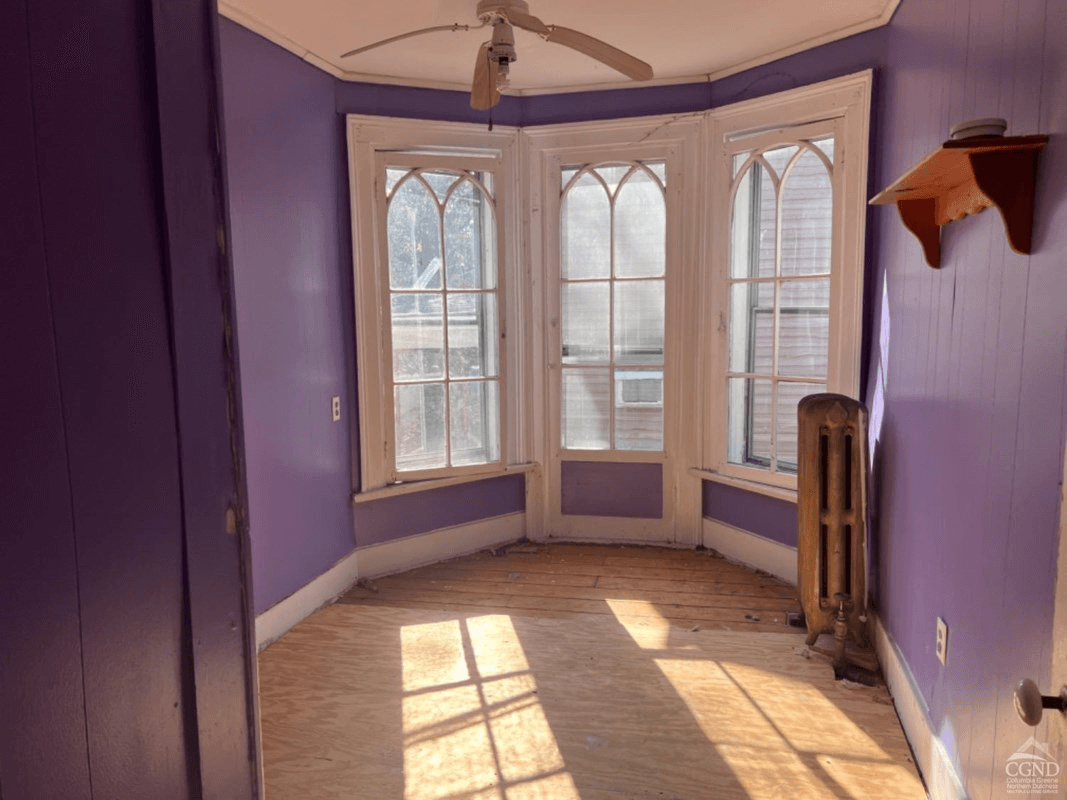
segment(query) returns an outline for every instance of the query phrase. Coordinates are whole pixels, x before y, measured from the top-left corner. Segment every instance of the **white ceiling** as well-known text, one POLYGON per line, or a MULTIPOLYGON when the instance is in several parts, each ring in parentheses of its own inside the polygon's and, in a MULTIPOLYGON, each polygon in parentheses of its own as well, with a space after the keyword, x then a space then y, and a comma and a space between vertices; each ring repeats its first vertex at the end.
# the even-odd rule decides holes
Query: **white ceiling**
MULTIPOLYGON (((627 51, 652 65, 656 84, 712 80, 814 46, 886 24, 900 0, 530 0, 530 12, 544 22, 580 30, 627 51)), ((220 12, 321 68, 343 79, 457 89, 469 89, 476 52, 489 35, 486 29, 464 32, 437 32, 401 41, 343 60, 338 56, 345 51, 417 28, 455 23, 478 24, 473 0, 219 0, 220 12)), ((526 94, 630 85, 624 77, 600 63, 527 32, 515 30, 518 60, 511 68, 512 93, 526 94)))

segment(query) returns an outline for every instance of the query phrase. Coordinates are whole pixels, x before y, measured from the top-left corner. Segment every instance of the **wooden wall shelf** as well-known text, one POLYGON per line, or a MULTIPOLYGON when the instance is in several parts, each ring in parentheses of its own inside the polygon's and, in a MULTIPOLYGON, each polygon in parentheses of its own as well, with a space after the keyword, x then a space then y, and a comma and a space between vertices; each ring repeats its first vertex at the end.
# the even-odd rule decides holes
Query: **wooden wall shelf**
POLYGON ((904 224, 921 242, 928 265, 940 268, 940 228, 950 222, 995 206, 1003 217, 1010 245, 1017 253, 1029 254, 1031 247, 1037 157, 1048 141, 1048 135, 1006 137, 986 136, 947 141, 894 183, 870 200, 870 204, 896 203, 904 224))

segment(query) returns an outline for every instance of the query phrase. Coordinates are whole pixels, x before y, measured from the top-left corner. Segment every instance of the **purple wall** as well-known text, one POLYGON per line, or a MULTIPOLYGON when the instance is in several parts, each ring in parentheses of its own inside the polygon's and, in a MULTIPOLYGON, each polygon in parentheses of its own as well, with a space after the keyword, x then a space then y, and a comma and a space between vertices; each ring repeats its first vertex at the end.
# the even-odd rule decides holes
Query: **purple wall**
POLYGON ((762 536, 792 547, 797 546, 797 507, 795 503, 766 496, 712 481, 703 481, 703 517, 720 521, 737 528, 757 533, 762 536))
POLYGON ((563 514, 660 519, 663 513, 663 465, 654 463, 626 463, 563 461, 560 466, 561 508, 563 514))
POLYGON ((344 112, 477 120, 464 94, 359 84, 345 85, 230 20, 220 20, 232 245, 235 273, 256 613, 260 613, 321 574, 358 545, 366 545, 524 509, 524 478, 520 475, 359 504, 353 513, 350 496, 358 480, 351 453, 358 453, 352 271, 344 112), (342 422, 330 421, 330 397, 342 395, 342 422))
POLYGON ((207 2, 188 2, 173 16, 147 2, 72 5, 54 0, 17 1, 0 6, 0 99, 6 111, 0 142, 0 243, 0 370, 0 527, 4 554, 0 560, 0 776, 6 799, 254 797, 250 732, 249 629, 240 607, 242 588, 237 536, 227 534, 221 510, 205 525, 201 513, 236 494, 224 401, 200 415, 199 399, 226 395, 220 334, 209 351, 188 352, 190 329, 222 330, 222 285, 229 283, 214 244, 221 195, 212 191, 219 157, 210 134, 214 115, 212 45, 214 14, 207 2), (234 755, 220 775, 202 746, 234 755), (214 564, 205 554, 209 540, 222 541, 226 559, 214 564), (228 683, 228 702, 208 707, 220 680, 228 683), (213 478, 211 494, 188 472, 195 467, 213 478), (89 61, 71 57, 71 43, 94 55, 89 61), (192 233, 202 213, 209 219, 204 236, 192 233), (208 464, 217 447, 226 452, 225 461, 208 464), (211 573, 215 584, 211 589, 194 579, 211 573), (175 175, 172 155, 181 153, 181 169, 175 175), (222 437, 207 434, 221 419, 222 437), (165 34, 153 26, 166 18, 165 34))
POLYGON ((891 26, 880 135, 883 145, 873 162, 881 183, 889 183, 944 140, 951 125, 972 117, 1003 116, 1011 134, 1048 133, 1053 137, 1040 165, 1033 256, 1021 256, 1009 250, 1000 216, 993 210, 947 226, 942 233, 943 262, 940 271, 925 266, 918 243, 903 227, 894 208, 883 207, 876 217, 880 247, 878 289, 886 277, 889 313, 887 363, 872 364, 871 395, 885 377, 884 422, 874 457, 878 495, 877 560, 880 611, 929 704, 931 721, 966 779, 971 797, 1005 797, 1004 763, 1032 732, 1017 719, 1010 696, 1014 683, 1028 675, 1047 687, 1056 559, 1059 492, 1064 450, 1067 313, 1067 4, 1041 0, 1007 4, 994 0, 933 4, 904 0, 891 26), (941 615, 950 629, 948 666, 941 666, 933 654, 935 617, 941 615))
POLYGON ((255 606, 257 614, 311 581, 353 548, 348 424, 355 410, 348 389, 349 349, 344 307, 350 300, 338 220, 347 215, 337 185, 346 170, 334 107, 334 79, 228 20, 220 20, 220 28, 230 217, 236 288, 237 325, 241 344, 241 375, 255 606), (330 403, 332 395, 342 395, 342 422, 332 423, 330 403))

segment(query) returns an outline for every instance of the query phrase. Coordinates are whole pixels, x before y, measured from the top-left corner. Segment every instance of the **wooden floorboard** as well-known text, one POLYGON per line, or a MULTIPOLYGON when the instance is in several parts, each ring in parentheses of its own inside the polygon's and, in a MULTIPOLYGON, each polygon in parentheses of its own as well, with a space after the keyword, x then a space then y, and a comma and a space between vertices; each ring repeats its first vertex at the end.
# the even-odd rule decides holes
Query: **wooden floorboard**
POLYGON ((365 583, 303 622, 260 654, 260 693, 267 800, 341 799, 408 800, 673 800, 836 798, 872 800, 926 797, 885 689, 835 682, 829 661, 803 647, 804 633, 785 625, 785 613, 796 606, 791 586, 699 551, 554 543, 479 554, 365 583))

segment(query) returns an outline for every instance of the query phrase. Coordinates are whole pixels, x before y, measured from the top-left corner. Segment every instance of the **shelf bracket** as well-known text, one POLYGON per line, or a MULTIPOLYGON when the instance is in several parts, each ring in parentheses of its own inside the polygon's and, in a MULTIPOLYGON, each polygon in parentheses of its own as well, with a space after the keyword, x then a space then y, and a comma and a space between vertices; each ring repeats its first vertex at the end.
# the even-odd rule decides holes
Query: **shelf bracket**
POLYGON ((1014 251, 1021 254, 1030 254, 1032 246, 1032 227, 1038 150, 1017 150, 1013 151, 976 151, 968 154, 977 187, 999 210, 1004 221, 1009 243, 1014 251))
POLYGON ((905 227, 917 237, 923 248, 925 258, 929 266, 939 269, 941 256, 940 239, 941 230, 937 222, 937 199, 930 197, 925 198, 903 199, 897 200, 896 204, 905 227))

